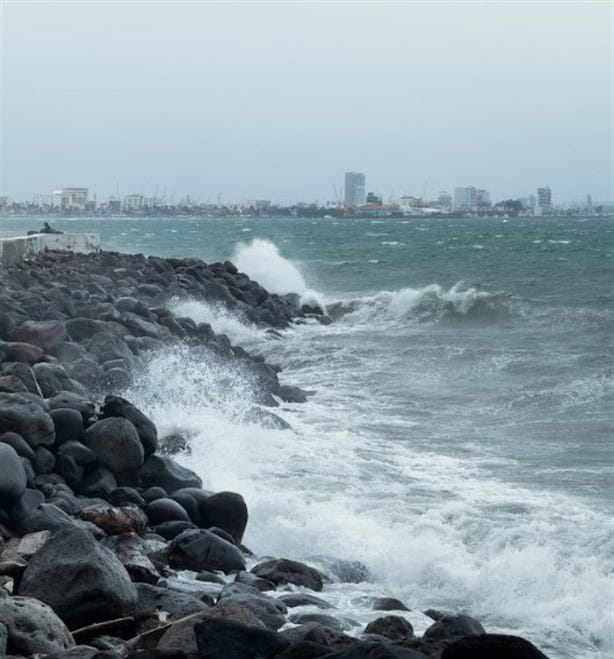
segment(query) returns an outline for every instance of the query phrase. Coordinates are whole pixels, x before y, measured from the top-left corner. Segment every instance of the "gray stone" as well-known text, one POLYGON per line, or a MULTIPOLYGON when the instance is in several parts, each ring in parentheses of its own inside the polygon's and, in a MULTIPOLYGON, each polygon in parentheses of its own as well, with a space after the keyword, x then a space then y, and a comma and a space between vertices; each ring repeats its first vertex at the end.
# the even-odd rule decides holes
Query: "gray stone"
POLYGON ((202 529, 184 531, 172 540, 170 550, 170 566, 179 569, 187 569, 199 572, 203 570, 220 570, 227 574, 235 570, 245 570, 245 563, 242 555, 237 547, 214 534, 202 529))
POLYGON ((263 594, 255 588, 244 584, 236 583, 232 583, 223 588, 218 598, 220 602, 225 601, 231 601, 238 605, 248 609, 270 629, 276 630, 285 624, 286 620, 285 615, 287 612, 287 606, 280 600, 263 594))
POLYGON ((24 395, 0 393, 0 433, 14 432, 21 436, 31 447, 35 448, 40 445, 48 446, 53 444, 55 440, 55 429, 51 417, 37 404, 24 395))
POLYGON ((5 497, 13 501, 19 499, 25 491, 27 483, 27 477, 22 463, 20 457, 14 449, 9 444, 0 443, 0 498, 5 497))
POLYGON ((138 601, 136 609, 136 614, 142 613, 148 610, 155 610, 164 611, 169 614, 169 620, 178 620, 208 607, 203 602, 190 595, 144 583, 138 583, 136 587, 138 594, 138 601))
POLYGON ((32 557, 23 575, 20 591, 23 595, 35 597, 50 605, 69 626, 76 627, 132 614, 135 610, 138 597, 136 589, 123 565, 112 552, 98 543, 88 532, 78 529, 67 529, 58 532, 32 557))
POLYGON ((13 338, 14 340, 23 342, 38 346, 46 353, 52 353, 63 343, 67 336, 66 328, 63 322, 54 320, 45 320, 43 321, 27 321, 16 327, 13 338))
POLYGON ((150 487, 157 486, 162 487, 169 495, 180 489, 187 488, 198 488, 202 487, 202 481, 200 477, 191 470, 181 466, 170 458, 156 455, 152 455, 146 460, 141 469, 141 474, 144 487, 150 487))
POLYGON ((118 474, 138 469, 143 465, 144 455, 143 447, 136 430, 132 423, 126 419, 118 417, 111 417, 97 422, 88 428, 83 435, 83 444, 92 450, 97 456, 101 465, 107 468, 114 474, 118 474))
POLYGON ((261 563, 252 568, 251 572, 260 577, 268 580, 277 585, 288 584, 288 583, 307 587, 317 591, 322 590, 323 584, 322 574, 316 569, 299 562, 286 559, 273 559, 261 563))
POLYGON ((0 599, 0 619, 7 630, 7 650, 12 654, 20 654, 29 655, 37 653, 51 653, 66 650, 74 646, 74 641, 67 627, 50 607, 37 599, 21 596, 15 596, 7 598, 0 599))

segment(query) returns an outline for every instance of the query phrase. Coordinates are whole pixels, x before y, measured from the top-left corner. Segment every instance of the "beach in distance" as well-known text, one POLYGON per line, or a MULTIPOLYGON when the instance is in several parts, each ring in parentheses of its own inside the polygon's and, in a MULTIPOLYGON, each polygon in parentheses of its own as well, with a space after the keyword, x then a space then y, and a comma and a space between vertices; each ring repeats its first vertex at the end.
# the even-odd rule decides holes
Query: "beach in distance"
MULTIPOLYGON (((332 323, 307 317, 274 332, 221 303, 179 297, 167 303, 176 316, 210 324, 214 332, 281 369, 280 380, 308 392, 307 403, 284 402, 272 411, 290 425, 275 428, 246 420, 244 412, 253 395, 240 370, 227 373, 214 357, 181 348, 151 351, 131 383, 116 390, 151 418, 161 436, 173 433, 188 437, 189 449, 174 458, 199 475, 206 490, 241 492, 250 514, 243 542, 260 556, 284 556, 324 567, 334 560, 352 561, 368 570, 368 579, 325 585, 325 598, 344 616, 362 627, 375 617, 368 603, 378 596, 399 597, 412 611, 404 613, 418 635, 428 626, 422 610, 463 612, 479 620, 489 632, 521 635, 552 659, 607 659, 614 651, 611 574, 614 553, 612 432, 614 428, 614 224, 610 218, 548 217, 539 218, 325 219, 297 218, 88 218, 52 219, 49 224, 60 231, 98 233, 103 250, 175 259, 198 258, 208 263, 229 261, 272 294, 298 294, 301 303, 323 311, 332 323)), ((4 219, 4 231, 37 229, 37 218, 4 219)))

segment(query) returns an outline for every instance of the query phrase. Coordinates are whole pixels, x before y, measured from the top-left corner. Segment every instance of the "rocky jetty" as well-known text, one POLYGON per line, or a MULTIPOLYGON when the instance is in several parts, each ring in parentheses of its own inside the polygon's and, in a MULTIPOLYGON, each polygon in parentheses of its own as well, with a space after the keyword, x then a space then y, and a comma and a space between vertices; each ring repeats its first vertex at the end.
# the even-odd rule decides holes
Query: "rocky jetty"
POLYGON ((327 600, 326 587, 333 581, 359 581, 370 577, 365 565, 340 561, 332 562, 330 573, 287 557, 259 557, 242 543, 248 520, 248 506, 239 493, 205 491, 200 477, 159 447, 185 447, 181 437, 161 438, 151 418, 117 393, 131 381, 150 352, 174 343, 188 343, 240 364, 253 375, 261 405, 304 400, 303 391, 280 385, 276 370, 204 325, 175 315, 168 307, 173 298, 187 297, 218 303, 261 325, 279 329, 308 316, 328 322, 319 309, 301 308, 296 296, 273 296, 229 263, 208 265, 195 259, 166 259, 110 253, 87 255, 47 253, 2 271, 0 293, 0 656, 90 659, 140 658, 267 659, 482 659, 536 659, 546 657, 528 641, 516 637, 487 633, 479 622, 468 616, 429 612, 434 622, 419 638, 405 617, 406 605, 390 597, 373 598, 372 606, 383 614, 360 630, 327 600))

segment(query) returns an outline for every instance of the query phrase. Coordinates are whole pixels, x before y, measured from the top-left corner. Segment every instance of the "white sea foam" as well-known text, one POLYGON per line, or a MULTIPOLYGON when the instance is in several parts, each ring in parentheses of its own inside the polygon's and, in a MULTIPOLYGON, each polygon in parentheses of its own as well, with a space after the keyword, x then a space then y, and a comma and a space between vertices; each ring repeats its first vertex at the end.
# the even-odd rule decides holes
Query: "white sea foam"
POLYGON ((298 265, 281 255, 276 245, 270 241, 261 239, 254 239, 250 244, 241 243, 236 246, 233 260, 239 270, 247 274, 270 292, 279 294, 296 293, 301 297, 301 304, 317 305, 326 310, 325 303, 322 295, 316 291, 308 287, 298 265))
POLYGON ((193 300, 180 300, 171 305, 172 311, 178 316, 191 318, 198 323, 208 323, 216 333, 222 333, 227 335, 232 343, 243 345, 265 340, 266 333, 243 317, 220 304, 211 303, 193 300))

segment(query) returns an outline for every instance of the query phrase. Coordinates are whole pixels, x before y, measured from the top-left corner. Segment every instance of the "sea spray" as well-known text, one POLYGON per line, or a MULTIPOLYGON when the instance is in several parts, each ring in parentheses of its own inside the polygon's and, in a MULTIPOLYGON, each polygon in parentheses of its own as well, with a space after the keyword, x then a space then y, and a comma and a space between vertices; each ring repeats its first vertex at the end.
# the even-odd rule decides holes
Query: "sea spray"
POLYGON ((299 294, 301 303, 321 307, 325 312, 325 305, 321 294, 316 291, 309 289, 299 268, 296 264, 282 256, 277 247, 273 242, 261 239, 254 239, 250 244, 241 243, 236 246, 233 260, 238 269, 247 274, 270 292, 282 295, 292 293, 299 294))

